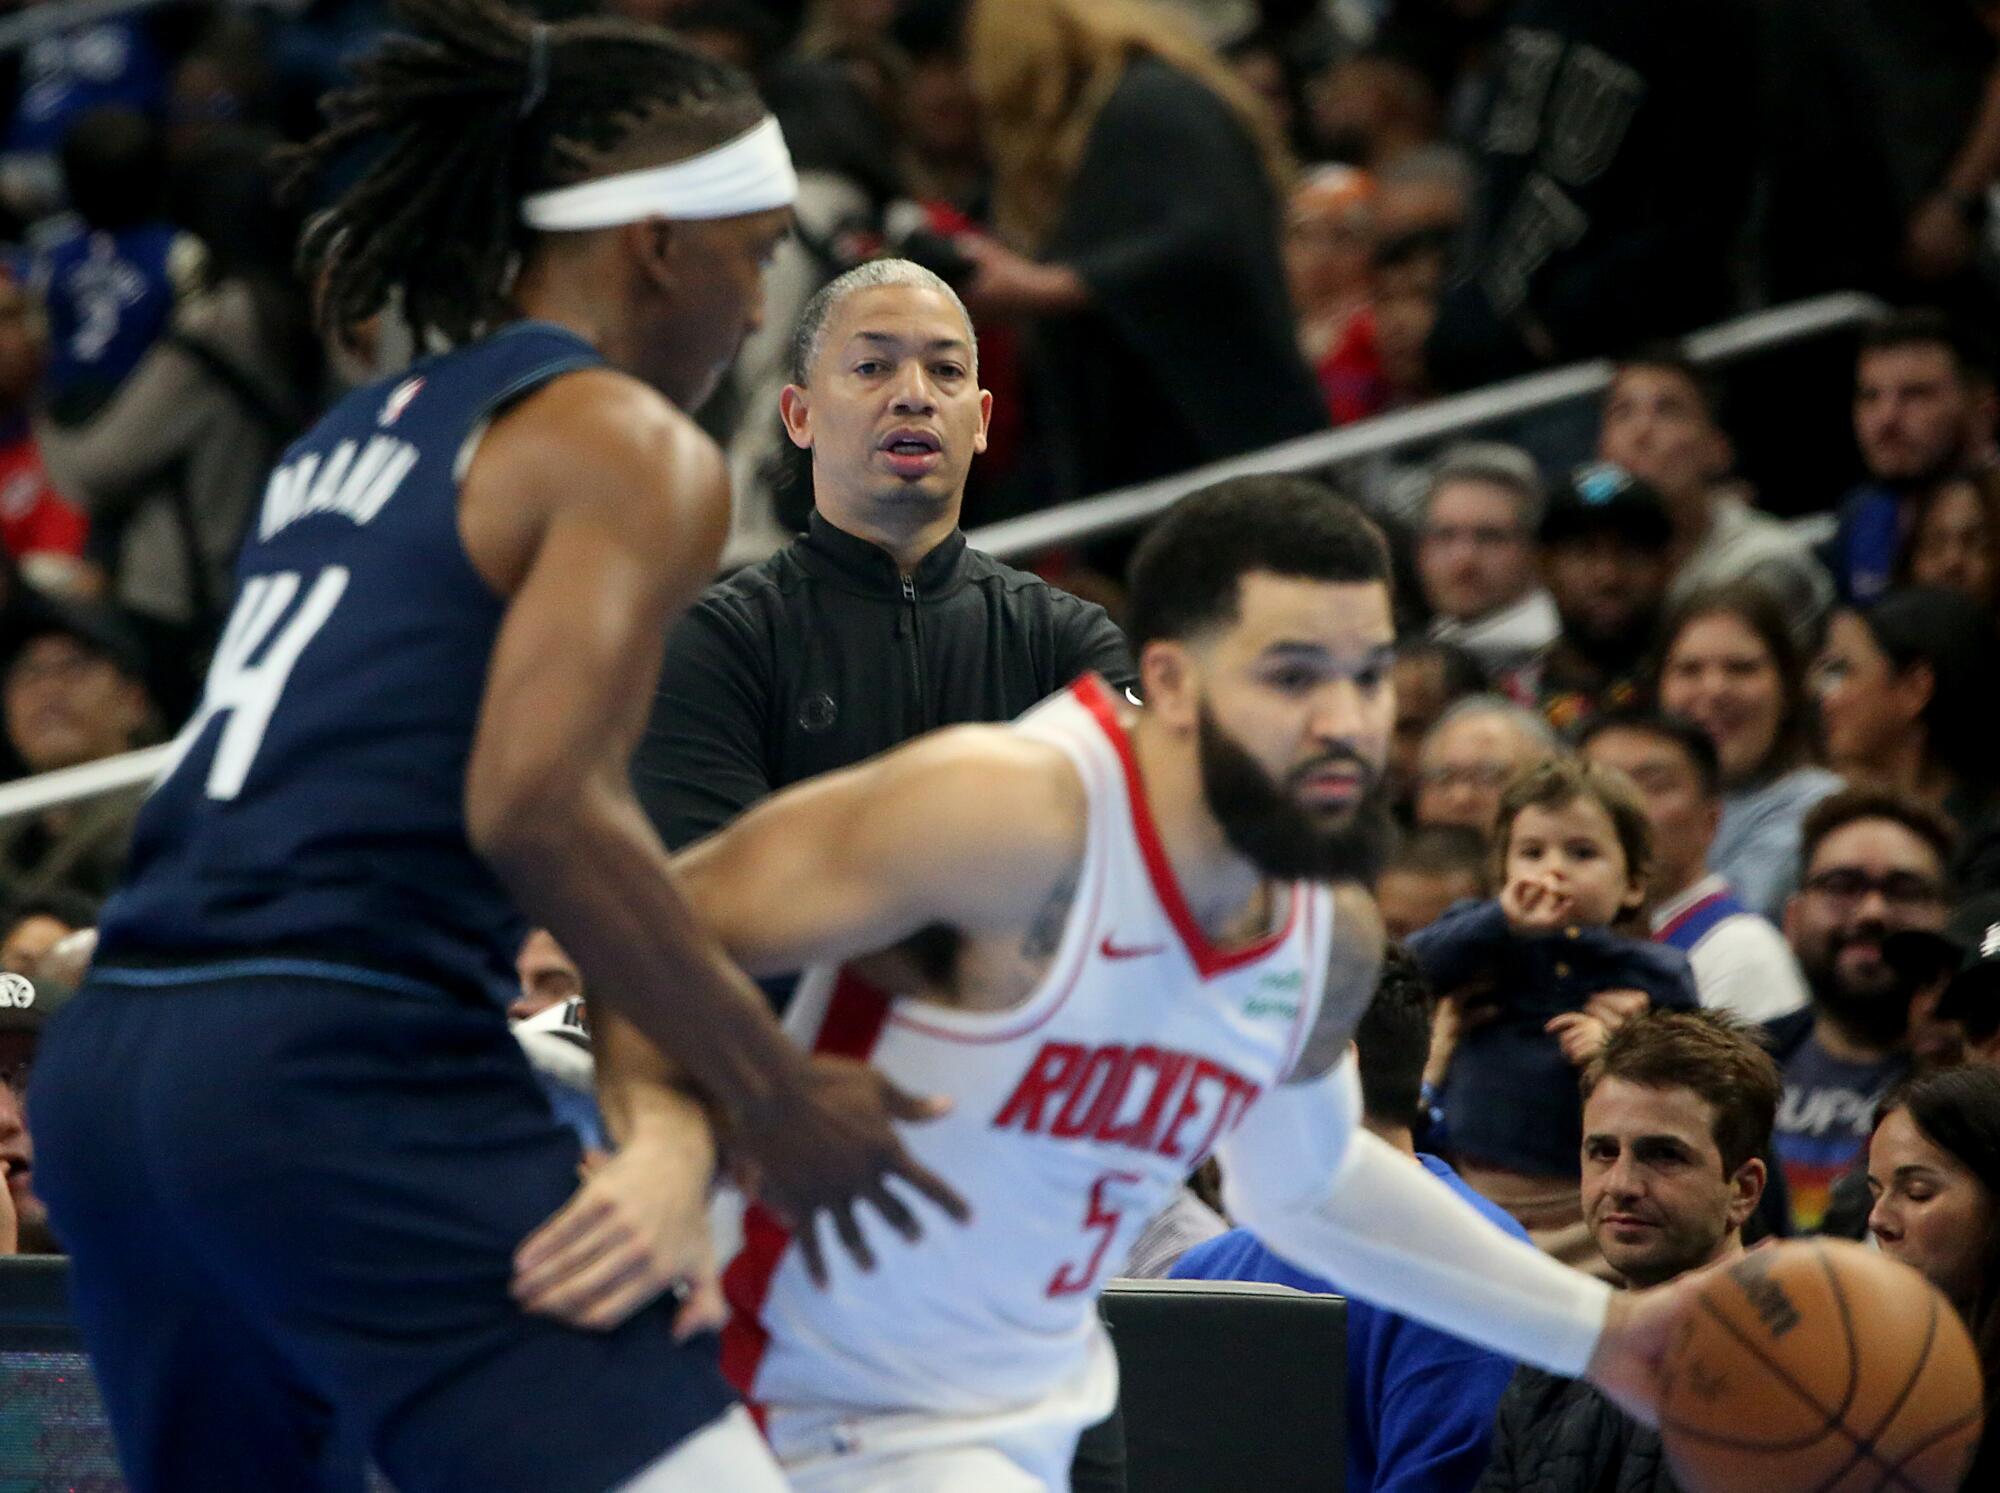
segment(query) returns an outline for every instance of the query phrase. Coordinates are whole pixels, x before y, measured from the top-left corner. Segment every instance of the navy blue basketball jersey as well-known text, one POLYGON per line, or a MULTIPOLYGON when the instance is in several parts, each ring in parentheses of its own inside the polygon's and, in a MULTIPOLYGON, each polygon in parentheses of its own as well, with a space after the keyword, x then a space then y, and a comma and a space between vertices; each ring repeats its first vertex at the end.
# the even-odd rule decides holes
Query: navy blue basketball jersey
POLYGON ((125 883, 103 910, 98 959, 108 962, 209 957, 302 956, 362 967, 384 980, 481 993, 503 1003, 514 988, 513 960, 525 928, 496 878, 470 847, 464 816, 464 782, 490 655, 506 606, 471 565, 458 532, 459 484, 475 438, 495 412, 557 376, 603 361, 583 339, 546 323, 523 322, 347 396, 285 454, 270 479, 237 564, 237 592, 196 712, 176 741, 177 758, 140 809, 125 883))

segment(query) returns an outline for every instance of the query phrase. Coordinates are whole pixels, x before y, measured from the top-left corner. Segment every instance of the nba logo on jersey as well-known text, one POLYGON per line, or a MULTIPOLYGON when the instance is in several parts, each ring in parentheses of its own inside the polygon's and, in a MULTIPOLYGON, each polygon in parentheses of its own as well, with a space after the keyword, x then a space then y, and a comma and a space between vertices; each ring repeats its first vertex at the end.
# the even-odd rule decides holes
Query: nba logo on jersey
POLYGON ((424 385, 425 381, 423 377, 412 377, 397 385, 384 402, 378 421, 379 426, 386 427, 395 423, 424 385))

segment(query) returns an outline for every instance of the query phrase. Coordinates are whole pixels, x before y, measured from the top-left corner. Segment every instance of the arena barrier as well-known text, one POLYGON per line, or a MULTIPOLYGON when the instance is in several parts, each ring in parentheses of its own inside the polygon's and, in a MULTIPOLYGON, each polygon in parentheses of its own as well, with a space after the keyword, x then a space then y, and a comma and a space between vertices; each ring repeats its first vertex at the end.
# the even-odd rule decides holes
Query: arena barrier
MULTIPOLYGON (((1607 360, 1594 360, 1530 375, 1283 443, 1173 477, 1103 494, 969 532, 970 543, 999 557, 1016 559, 1140 525, 1187 493, 1226 477, 1280 473, 1321 473, 1472 432, 1592 396, 1606 387, 1613 367, 1607 360)), ((1861 293, 1839 292, 1748 315, 1690 335, 1683 343, 1691 359, 1713 366, 1851 328, 1883 310, 1882 302, 1861 293)), ((0 824, 150 782, 166 765, 172 748, 162 745, 0 785, 0 824)))
MULTIPOLYGON (((1344 1484, 1345 1302, 1271 1286, 1188 1281, 1114 1282, 1101 1307, 1120 1354, 1128 1493, 1210 1493, 1253 1488, 1262 1493, 1338 1493, 1344 1484)), ((91 1372, 68 1312, 66 1262, 57 1257, 0 1258, 0 1493, 121 1493, 124 1488, 91 1372)))

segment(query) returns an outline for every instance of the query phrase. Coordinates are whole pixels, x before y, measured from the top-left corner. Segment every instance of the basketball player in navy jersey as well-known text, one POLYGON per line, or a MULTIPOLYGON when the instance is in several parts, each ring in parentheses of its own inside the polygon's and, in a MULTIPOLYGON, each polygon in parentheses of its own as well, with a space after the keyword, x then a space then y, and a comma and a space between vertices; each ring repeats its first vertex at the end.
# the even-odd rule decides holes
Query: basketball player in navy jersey
POLYGON ((714 1162, 706 1106, 778 1211, 801 1222, 864 1201, 912 1233, 911 1209, 882 1185, 893 1174, 960 1213, 958 1198, 906 1155, 889 1123, 936 1114, 860 1065, 807 1062, 686 910, 626 778, 669 619, 709 579, 727 522, 722 460, 688 418, 757 317, 761 262, 787 228, 795 180, 781 138, 745 80, 651 29, 595 20, 544 27, 483 0, 406 0, 406 34, 385 39, 298 164, 304 177, 366 149, 361 175, 304 241, 332 326, 351 326, 395 300, 417 331, 456 347, 344 400, 282 457, 253 521, 203 700, 139 819, 127 882, 105 909, 95 969, 44 1047, 32 1100, 47 1200, 74 1261, 74 1302, 133 1490, 359 1490, 364 1453, 405 1493, 780 1488, 779 1474, 702 1347, 675 1341, 715 1318, 712 1298, 652 1306, 613 1331, 589 1332, 524 1313, 507 1294, 514 1251, 575 1186, 578 1147, 551 1117, 503 1018, 525 916, 558 935, 607 1009, 620 1009, 671 1056, 687 1083, 610 1116, 615 1130, 678 1137, 646 1154, 683 1206, 666 1269, 709 1279, 703 1199, 714 1162))

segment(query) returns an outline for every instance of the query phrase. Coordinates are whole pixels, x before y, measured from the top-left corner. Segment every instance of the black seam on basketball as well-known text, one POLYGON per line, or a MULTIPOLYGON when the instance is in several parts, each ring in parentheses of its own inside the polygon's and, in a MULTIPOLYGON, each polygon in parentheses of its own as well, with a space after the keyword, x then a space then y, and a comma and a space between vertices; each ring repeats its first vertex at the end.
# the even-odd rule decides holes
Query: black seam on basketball
POLYGON ((1923 1492, 1902 1475, 1902 1469, 1936 1445, 1983 1419, 1984 1409, 1982 1405, 1933 1432, 1927 1437, 1903 1453, 1891 1469, 1892 1476, 1916 1493, 1923 1492))
POLYGON ((1801 1386, 1783 1366, 1775 1362, 1751 1339, 1742 1332, 1703 1295, 1695 1298, 1704 1311, 1806 1406, 1826 1419, 1819 1434, 1800 1442, 1778 1444, 1740 1441, 1677 1427, 1678 1432, 1715 1445, 1727 1446, 1734 1449, 1766 1451, 1798 1450, 1822 1440, 1828 1432, 1837 1432, 1863 1451, 1863 1456, 1881 1468, 1889 1465, 1872 1446, 1845 1424, 1844 1419, 1831 1417, 1825 1407, 1801 1386))
MULTIPOLYGON (((1771 1442, 1767 1440, 1748 1440, 1707 1430, 1663 1417, 1662 1428, 1670 1426, 1679 1434, 1713 1445, 1748 1451, 1774 1452, 1802 1450, 1823 1441, 1830 1430, 1847 1430, 1838 1420, 1827 1418, 1809 1434, 1795 1441, 1771 1442)), ((1695 1301, 1713 1320, 1747 1349, 1812 1411, 1823 1417, 1828 1416, 1825 1408, 1813 1397, 1772 1364, 1705 1297, 1697 1296, 1695 1301)))
POLYGON ((1848 1385, 1838 1412, 1843 1423, 1858 1393, 1860 1382, 1860 1346, 1843 1287, 1832 1265, 1829 1252, 1823 1244, 1816 1244, 1813 1253, 1833 1293, 1846 1338, 1849 1376, 1848 1385))
MULTIPOLYGON (((1936 1296, 1931 1296, 1926 1335, 1909 1378, 1881 1419, 1861 1437, 1865 1451, 1858 1447, 1856 1454, 1837 1472, 1836 1477, 1842 1477, 1861 1464, 1865 1456, 1873 1453, 1877 1464, 1887 1469, 1876 1487, 1878 1493, 1894 1482, 1908 1484, 1900 1475, 1896 1464, 1890 1464, 1874 1451, 1882 1434, 1893 1422, 1921 1377, 1935 1339, 1939 1320, 1936 1296)), ((1855 1350, 1851 1345, 1851 1356, 1855 1350)))

